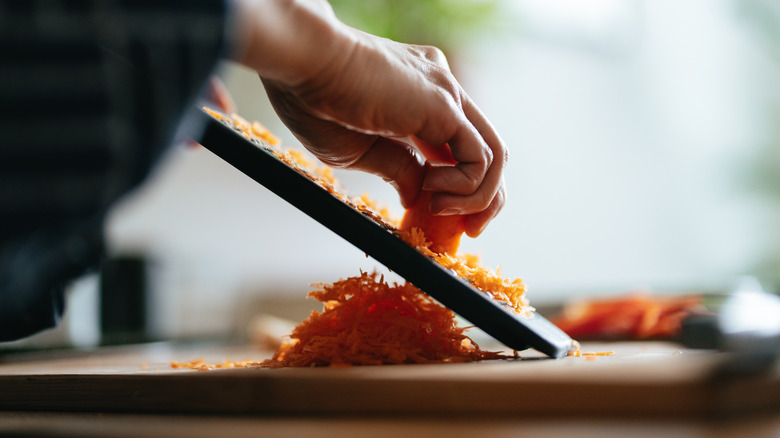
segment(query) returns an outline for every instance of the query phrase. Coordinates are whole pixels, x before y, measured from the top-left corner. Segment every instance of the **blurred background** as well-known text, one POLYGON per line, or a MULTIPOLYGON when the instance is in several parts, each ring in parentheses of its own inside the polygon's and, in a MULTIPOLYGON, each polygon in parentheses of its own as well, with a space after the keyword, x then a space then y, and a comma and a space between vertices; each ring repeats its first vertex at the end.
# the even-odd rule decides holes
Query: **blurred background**
MULTIPOLYGON (((439 45, 445 52, 458 79, 502 135, 512 155, 505 177, 509 195, 504 211, 478 239, 464 238, 460 251, 481 254, 484 264, 525 280, 532 305, 556 305, 570 298, 618 294, 641 286, 662 293, 726 291, 742 275, 756 275, 768 290, 780 289, 780 4, 767 0, 331 0, 338 16, 350 25, 403 42, 439 45)), ((147 184, 117 205, 106 228, 114 256, 142 260, 147 332, 151 338, 242 336, 252 316, 265 313, 301 319, 317 304, 304 299, 312 283, 331 282, 382 266, 203 149, 176 147, 168 154, 147 184)), ((99 342, 98 277, 81 278, 71 289, 67 322, 59 330, 28 341, 63 339, 81 346, 99 342)), ((219 70, 244 118, 261 121, 288 146, 300 147, 272 111, 255 73, 227 63, 219 70)), ((402 211, 394 191, 376 177, 339 171, 336 175, 351 194, 368 193, 400 216, 402 211)))

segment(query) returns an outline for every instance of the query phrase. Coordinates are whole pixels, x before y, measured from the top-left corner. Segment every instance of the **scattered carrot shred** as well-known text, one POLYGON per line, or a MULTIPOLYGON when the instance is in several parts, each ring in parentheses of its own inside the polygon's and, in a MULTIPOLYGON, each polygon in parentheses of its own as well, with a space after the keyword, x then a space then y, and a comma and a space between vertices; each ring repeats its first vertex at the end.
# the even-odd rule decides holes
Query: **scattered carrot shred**
POLYGON ((254 360, 233 361, 226 360, 221 363, 211 364, 207 363, 204 359, 200 358, 184 362, 171 361, 170 364, 171 368, 178 369, 188 369, 202 371, 224 368, 240 368, 260 365, 261 361, 254 360))
POLYGON ((272 145, 276 145, 280 144, 280 140, 276 137, 263 125, 257 121, 254 121, 251 125, 251 129, 253 134, 267 141, 272 145))
POLYGON ((582 355, 584 357, 595 357, 610 356, 615 355, 615 351, 602 351, 598 352, 583 352, 582 355))

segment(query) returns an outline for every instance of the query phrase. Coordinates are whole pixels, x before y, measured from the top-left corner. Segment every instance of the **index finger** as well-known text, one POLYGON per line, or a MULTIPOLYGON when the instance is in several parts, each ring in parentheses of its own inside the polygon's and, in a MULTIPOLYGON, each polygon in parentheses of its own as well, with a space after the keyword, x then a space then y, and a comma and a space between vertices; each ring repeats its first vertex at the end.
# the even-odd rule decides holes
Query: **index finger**
POLYGON ((452 132, 442 143, 448 143, 452 156, 457 163, 452 166, 434 167, 427 175, 422 188, 430 191, 443 192, 461 195, 471 195, 478 189, 491 165, 493 159, 491 150, 479 133, 465 116, 459 107, 451 122, 454 126, 452 132))
MULTIPOLYGON (((464 112, 482 138, 491 150, 493 159, 477 190, 470 195, 460 196, 443 192, 433 197, 431 205, 432 211, 440 211, 453 210, 454 206, 459 206, 464 213, 477 213, 491 208, 496 214, 502 208, 506 195, 498 196, 499 190, 503 190, 503 173, 508 157, 507 149, 496 131, 484 115, 467 97, 464 101, 464 112)), ((491 219, 495 214, 481 217, 491 219)))
MULTIPOLYGON (((497 132, 484 115, 471 100, 464 94, 462 101, 463 114, 468 119, 468 123, 485 146, 490 152, 491 159, 485 172, 476 182, 479 185, 470 192, 460 193, 452 190, 448 190, 447 186, 440 186, 437 194, 432 199, 431 208, 434 213, 447 212, 444 214, 473 214, 489 209, 497 213, 503 205, 506 196, 497 196, 499 190, 503 190, 503 173, 508 157, 507 149, 497 132)), ((453 169, 435 168, 425 178, 431 178, 424 183, 432 184, 433 178, 441 178, 438 182, 448 183, 444 178, 453 174, 453 169)), ((453 148, 453 155, 469 148, 467 143, 458 143, 459 148, 453 148)), ((494 214, 480 217, 492 218, 494 214)))

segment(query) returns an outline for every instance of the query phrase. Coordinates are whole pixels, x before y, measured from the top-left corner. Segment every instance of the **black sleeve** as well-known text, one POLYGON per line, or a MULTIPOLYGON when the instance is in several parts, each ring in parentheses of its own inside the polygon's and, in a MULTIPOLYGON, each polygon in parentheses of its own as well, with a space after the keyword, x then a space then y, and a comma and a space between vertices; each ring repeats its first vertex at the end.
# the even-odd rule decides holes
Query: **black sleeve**
POLYGON ((181 118, 192 105, 225 46, 226 6, 219 0, 0 0, 0 215, 0 341, 16 339, 55 325, 63 311, 63 288, 66 282, 98 263, 103 249, 102 224, 107 207, 146 176, 155 159, 171 141, 181 118))

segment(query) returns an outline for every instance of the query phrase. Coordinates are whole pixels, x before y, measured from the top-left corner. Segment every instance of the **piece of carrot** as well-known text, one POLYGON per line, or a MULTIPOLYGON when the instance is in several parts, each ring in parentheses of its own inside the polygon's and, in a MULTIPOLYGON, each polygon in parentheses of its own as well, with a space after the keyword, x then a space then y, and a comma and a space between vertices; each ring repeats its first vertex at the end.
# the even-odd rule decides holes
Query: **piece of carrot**
POLYGON ((408 231, 414 228, 419 228, 431 244, 428 248, 437 253, 453 255, 457 253, 461 237, 466 228, 466 217, 462 215, 442 216, 436 216, 431 213, 430 202, 433 192, 422 191, 413 205, 405 211, 399 230, 408 231))
MULTIPOLYGON (((461 237, 466 228, 466 217, 462 215, 438 216, 433 215, 430 209, 430 202, 434 192, 421 191, 415 203, 405 211, 400 226, 400 231, 409 231, 414 228, 419 228, 430 243, 429 249, 440 254, 456 255, 459 246, 461 237)), ((435 146, 412 135, 413 142, 426 158, 426 170, 437 165, 454 165, 458 162, 453 158, 450 146, 446 144, 435 146)))

